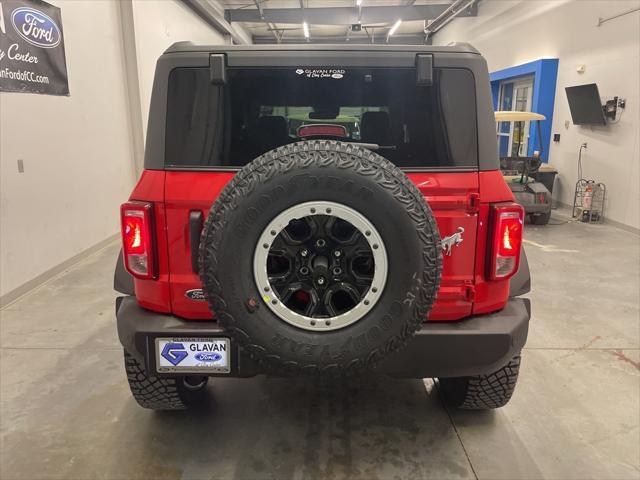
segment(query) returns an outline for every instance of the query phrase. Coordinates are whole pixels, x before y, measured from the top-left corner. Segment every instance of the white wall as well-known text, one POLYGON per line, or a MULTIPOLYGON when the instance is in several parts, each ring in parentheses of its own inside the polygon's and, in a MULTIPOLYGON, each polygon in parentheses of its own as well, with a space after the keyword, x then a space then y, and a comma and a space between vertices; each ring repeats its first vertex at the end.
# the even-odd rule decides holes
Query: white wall
POLYGON ((483 0, 479 5, 479 17, 457 18, 434 37, 434 44, 446 44, 452 41, 464 41, 472 43, 487 59, 490 72, 542 58, 560 58, 552 132, 561 134, 561 140, 558 144, 551 142, 549 162, 560 170, 553 196, 566 204, 572 204, 579 144, 587 141, 588 149, 583 155, 584 176, 603 182, 608 186, 608 199, 605 214, 609 219, 640 229, 640 13, 636 12, 613 20, 597 27, 598 17, 606 17, 640 6, 640 1, 595 0, 591 1, 507 1, 483 0), (572 125, 564 88, 568 86, 596 82, 603 100, 617 96, 627 99, 627 107, 619 123, 605 127, 582 127, 572 125), (582 63, 587 67, 584 74, 576 73, 576 67, 582 63))
MULTIPOLYGON (((61 9, 71 97, 10 93, 0 93, 0 296, 10 297, 10 292, 113 235, 119 231, 119 205, 127 199, 135 182, 133 117, 126 88, 131 78, 126 72, 120 8, 116 0, 48 0, 61 9), (18 173, 17 160, 24 160, 24 173, 18 173)), ((189 40, 199 43, 221 43, 225 39, 177 0, 133 0, 133 9, 142 117, 145 126, 156 60, 169 45, 176 41, 189 40)))
POLYGON ((134 0, 133 5, 138 63, 138 73, 140 85, 143 128, 146 136, 146 127, 156 62, 158 58, 171 44, 181 41, 190 41, 197 44, 216 44, 229 43, 222 35, 215 31, 181 2, 172 0, 134 0))
POLYGON ((71 97, 63 97, 15 93, 0 93, 0 296, 118 232, 118 205, 126 199, 134 182, 134 173, 132 168, 127 106, 125 101, 124 74, 121 53, 119 18, 116 3, 104 1, 55 1, 55 5, 61 7, 71 97), (17 159, 24 160, 24 173, 18 173, 17 159))

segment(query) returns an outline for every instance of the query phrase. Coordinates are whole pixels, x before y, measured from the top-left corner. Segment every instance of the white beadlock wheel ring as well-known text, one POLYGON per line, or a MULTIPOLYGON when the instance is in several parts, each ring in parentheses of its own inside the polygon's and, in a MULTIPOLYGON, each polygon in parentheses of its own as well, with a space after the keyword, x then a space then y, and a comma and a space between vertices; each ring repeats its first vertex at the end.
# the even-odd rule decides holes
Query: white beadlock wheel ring
POLYGON ((294 326, 309 331, 330 331, 344 328, 357 322, 373 308, 381 297, 386 283, 388 267, 388 260, 385 246, 380 235, 372 223, 364 216, 355 210, 345 205, 327 201, 313 201, 299 204, 280 213, 264 229, 257 242, 254 254, 253 268, 256 285, 265 304, 277 317, 294 326), (332 317, 310 317, 294 311, 281 302, 269 280, 267 269, 267 261, 272 243, 291 221, 316 215, 322 215, 338 218, 352 225, 368 243, 374 262, 374 272, 368 289, 357 304, 347 311, 332 317))

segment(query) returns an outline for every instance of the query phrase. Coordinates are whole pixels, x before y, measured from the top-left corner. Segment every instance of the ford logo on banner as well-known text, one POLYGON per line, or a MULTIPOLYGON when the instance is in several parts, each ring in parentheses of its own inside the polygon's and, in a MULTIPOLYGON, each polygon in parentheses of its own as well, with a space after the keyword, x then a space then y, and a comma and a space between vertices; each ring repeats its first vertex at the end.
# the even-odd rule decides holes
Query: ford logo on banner
POLYGON ((198 361, 205 362, 214 362, 218 361, 222 359, 222 355, 218 353, 204 352, 199 352, 194 355, 194 356, 198 361))
POLYGON ((58 25, 48 16, 36 9, 25 7, 14 10, 11 18, 13 26, 18 34, 25 40, 33 45, 44 48, 54 48, 61 42, 61 34, 58 25))

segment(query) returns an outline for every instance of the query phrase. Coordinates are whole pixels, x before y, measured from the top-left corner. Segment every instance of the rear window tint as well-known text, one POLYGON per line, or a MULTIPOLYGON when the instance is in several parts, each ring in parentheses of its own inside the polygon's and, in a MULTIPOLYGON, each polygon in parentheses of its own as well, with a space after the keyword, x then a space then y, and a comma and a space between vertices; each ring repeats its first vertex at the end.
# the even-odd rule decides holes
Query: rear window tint
POLYGON ((377 145, 377 152, 401 167, 477 167, 477 147, 475 83, 470 71, 462 69, 435 69, 433 86, 416 85, 415 69, 350 69, 346 70, 262 69, 229 69, 226 85, 211 85, 208 68, 177 68, 169 77, 165 158, 167 166, 186 167, 241 167, 263 153, 279 146, 309 139, 328 139, 377 145))

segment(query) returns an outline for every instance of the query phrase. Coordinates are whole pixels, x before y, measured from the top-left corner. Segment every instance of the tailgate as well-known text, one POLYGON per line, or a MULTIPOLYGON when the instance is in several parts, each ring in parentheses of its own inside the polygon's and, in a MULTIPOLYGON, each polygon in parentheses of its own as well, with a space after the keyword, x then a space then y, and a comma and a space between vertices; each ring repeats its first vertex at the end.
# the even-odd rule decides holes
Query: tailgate
MULTIPOLYGON (((408 177, 416 184, 430 205, 436 218, 441 237, 444 239, 459 232, 463 242, 452 246, 450 254, 443 252, 443 273, 437 301, 429 316, 430 320, 453 320, 463 318, 471 314, 473 302, 474 265, 475 261, 477 225, 478 174, 474 172, 454 173, 408 173, 408 177)), ((165 194, 170 275, 170 285, 173 313, 186 318, 207 319, 212 316, 206 303, 199 294, 201 283, 192 266, 192 249, 190 239, 190 221, 199 211, 205 219, 210 207, 226 184, 233 176, 234 172, 167 172, 165 194)))
POLYGON ((477 172, 448 173, 408 173, 407 175, 418 187, 434 213, 443 243, 447 243, 447 239, 451 239, 451 249, 443 249, 443 267, 440 287, 435 305, 429 315, 429 320, 455 320, 471 315, 474 295, 474 271, 478 220, 479 184, 477 172), (455 245, 456 238, 461 238, 462 242, 455 245), (457 232, 461 235, 452 238, 457 232))

